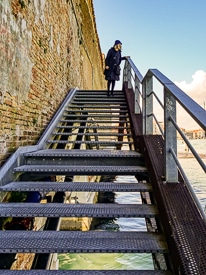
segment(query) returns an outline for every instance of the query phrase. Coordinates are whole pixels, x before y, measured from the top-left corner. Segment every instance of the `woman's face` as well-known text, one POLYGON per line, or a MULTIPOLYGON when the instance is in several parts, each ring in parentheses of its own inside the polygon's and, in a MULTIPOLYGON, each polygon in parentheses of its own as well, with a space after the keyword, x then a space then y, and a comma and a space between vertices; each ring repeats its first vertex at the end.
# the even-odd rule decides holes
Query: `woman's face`
POLYGON ((117 47, 118 45, 118 50, 121 50, 122 48, 122 44, 118 44, 117 47))
POLYGON ((117 51, 122 49, 122 44, 118 43, 120 44, 116 44, 115 47, 115 48, 117 51))

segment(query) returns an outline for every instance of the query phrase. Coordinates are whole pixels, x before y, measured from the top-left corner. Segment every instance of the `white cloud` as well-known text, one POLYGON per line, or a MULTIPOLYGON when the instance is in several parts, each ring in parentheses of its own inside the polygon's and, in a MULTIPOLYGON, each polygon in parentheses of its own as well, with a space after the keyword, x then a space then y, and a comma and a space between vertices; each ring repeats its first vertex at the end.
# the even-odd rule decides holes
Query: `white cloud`
MULTIPOLYGON (((206 73, 202 70, 197 70, 192 76, 192 80, 189 84, 185 81, 179 82, 175 82, 175 84, 187 94, 202 107, 205 108, 206 106, 206 73)), ((187 115, 183 112, 179 111, 178 114, 178 124, 182 127, 188 129, 196 129, 200 128, 196 123, 192 121, 188 121, 188 115, 187 115)))
POLYGON ((194 100, 200 105, 203 107, 206 102, 206 72, 205 72, 202 70, 197 70, 192 76, 192 82, 190 83, 185 82, 187 81, 178 82, 180 83, 176 82, 175 84, 186 93, 194 100))

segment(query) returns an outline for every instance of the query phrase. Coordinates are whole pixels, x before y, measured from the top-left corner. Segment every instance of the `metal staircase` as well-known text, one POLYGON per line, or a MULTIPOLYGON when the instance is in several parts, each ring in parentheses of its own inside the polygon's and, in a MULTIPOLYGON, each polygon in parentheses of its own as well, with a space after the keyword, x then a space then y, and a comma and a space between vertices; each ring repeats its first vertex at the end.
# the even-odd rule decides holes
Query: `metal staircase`
POLYGON ((10 254, 23 253, 36 253, 37 257, 34 262, 43 261, 44 265, 33 264, 32 268, 37 270, 20 271, 0 270, 0 274, 126 274, 172 274, 171 269, 167 244, 163 233, 158 209, 156 205, 151 182, 149 180, 147 168, 143 157, 133 140, 133 127, 131 123, 126 99, 123 91, 115 91, 114 97, 108 97, 106 91, 81 91, 77 90, 64 109, 52 129, 47 130, 49 134, 43 146, 37 150, 30 150, 23 153, 18 164, 12 167, 13 175, 6 178, 13 180, 5 180, 0 188, 1 192, 40 192, 46 194, 52 192, 60 197, 56 200, 51 196, 51 201, 46 203, 20 202, 0 203, 0 217, 25 217, 46 218, 45 226, 40 230, 11 230, 0 231, 0 261, 10 254), (114 270, 110 271, 78 271, 46 270, 51 253, 148 253, 152 254, 155 270, 123 271, 114 270), (90 218, 105 217, 113 218, 127 217, 145 218, 148 232, 133 231, 129 232, 91 231, 62 231, 60 226, 62 217, 86 217, 90 218), (98 192, 102 191, 123 192, 140 192, 142 199, 142 204, 91 203, 91 201, 82 203, 68 203, 67 198, 73 191, 78 192, 98 192), (109 182, 101 181, 101 176, 117 176, 120 175, 132 175, 137 179, 137 183, 121 182, 109 182), (81 181, 75 180, 83 176, 91 180, 81 181), (57 180, 61 175, 65 181, 51 180, 55 176, 57 180))

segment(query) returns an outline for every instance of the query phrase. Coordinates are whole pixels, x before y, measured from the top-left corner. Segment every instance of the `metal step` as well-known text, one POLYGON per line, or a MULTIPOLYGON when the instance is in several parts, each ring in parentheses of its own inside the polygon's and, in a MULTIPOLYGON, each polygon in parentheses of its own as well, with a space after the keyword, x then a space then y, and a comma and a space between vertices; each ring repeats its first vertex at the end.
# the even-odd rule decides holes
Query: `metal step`
POLYGON ((107 108, 103 109, 96 110, 92 109, 88 109, 88 110, 84 108, 84 110, 78 108, 71 110, 68 108, 66 108, 68 109, 64 111, 71 112, 83 113, 89 113, 94 114, 92 113, 98 114, 102 114, 106 113, 113 114, 124 114, 128 112, 129 111, 125 108, 124 110, 120 109, 111 109, 113 108, 105 109, 107 108))
POLYGON ((72 104, 69 104, 68 107, 69 109, 76 108, 84 108, 84 112, 87 109, 91 108, 92 109, 112 109, 110 110, 117 109, 127 109, 127 105, 122 105, 122 103, 120 107, 120 104, 117 104, 111 103, 107 105, 106 106, 104 102, 104 104, 94 105, 96 104, 89 105, 85 104, 80 106, 72 104))
POLYGON ((33 165, 65 165, 80 166, 84 165, 95 166, 99 165, 100 166, 113 166, 117 164, 121 166, 126 166, 135 165, 144 166, 145 164, 143 156, 139 153, 135 151, 130 151, 132 152, 127 151, 115 150, 69 150, 59 149, 55 150, 51 149, 41 150, 31 153, 23 154, 26 159, 26 164, 33 165), (121 151, 123 153, 117 153, 121 151))
POLYGON ((133 217, 140 218, 151 218, 157 216, 158 214, 157 208, 153 205, 141 204, 113 204, 107 203, 103 204, 99 203, 95 204, 86 204, 80 203, 74 204, 52 203, 18 203, 0 203, 0 217, 83 217, 106 218, 118 218, 122 217, 129 218, 133 217))
POLYGON ((114 100, 111 100, 107 98, 103 99, 105 98, 101 98, 99 99, 94 99, 90 100, 86 99, 87 100, 78 99, 80 100, 76 99, 75 99, 71 101, 69 106, 72 105, 80 105, 78 104, 85 105, 91 105, 89 104, 94 105, 94 104, 96 105, 109 104, 109 105, 113 104, 118 105, 127 105, 126 101, 124 99, 120 98, 114 98, 114 100))
POLYGON ((131 275, 172 275, 172 273, 168 271, 154 270, 4 270, 0 270, 0 275, 131 275))
MULTIPOLYGON (((89 91, 90 90, 81 91, 83 90, 78 90, 77 92, 76 90, 75 97, 78 96, 87 96, 91 98, 92 97, 105 96, 105 95, 107 96, 108 91, 106 90, 101 90, 93 91, 95 90, 89 91)), ((125 93, 121 90, 115 90, 114 93, 115 95, 120 96, 125 96, 125 93)))
POLYGON ((95 125, 97 126, 92 125, 82 126, 76 126, 73 125, 69 126, 56 126, 56 128, 67 129, 93 129, 99 130, 100 129, 108 130, 123 129, 129 129, 130 131, 131 127, 125 126, 99 126, 95 125))
POLYGON ((157 233, 139 232, 124 232, 94 231, 17 231, 0 231, 0 253, 77 253, 167 253, 168 250, 166 242, 163 236, 157 233))
POLYGON ((117 95, 114 97, 108 97, 106 93, 105 95, 101 95, 93 97, 89 96, 91 97, 85 95, 83 96, 75 96, 71 102, 79 102, 77 101, 86 102, 111 102, 109 103, 114 102, 122 102, 126 103, 126 100, 124 95, 117 95))
POLYGON ((52 150, 54 149, 43 149, 45 150, 40 150, 24 154, 25 157, 49 157, 47 156, 56 157, 81 157, 94 158, 98 157, 105 158, 130 158, 134 159, 142 157, 142 154, 136 151, 124 150, 82 150, 74 149, 70 150, 58 149, 52 150))
MULTIPOLYGON (((84 97, 91 98, 89 99, 93 98, 106 97, 108 98, 108 91, 101 91, 103 92, 91 93, 93 94, 89 93, 81 92, 75 94, 75 98, 78 97, 82 98, 84 97)), ((121 97, 125 98, 125 94, 121 92, 115 91, 114 90, 114 95, 115 93, 116 97, 121 97)))
MULTIPOLYGON (((68 113, 64 114, 65 117, 75 117, 79 118, 86 117, 90 117, 90 115, 88 114, 79 114, 69 113, 71 112, 67 110, 66 112, 68 113)), ((111 118, 111 116, 110 115, 100 114, 92 114, 93 119, 94 117, 103 118, 111 118)), ((129 118, 129 115, 127 114, 125 115, 112 115, 112 118, 129 118)))
POLYGON ((124 94, 120 93, 115 93, 113 97, 108 97, 107 92, 107 91, 103 93, 93 94, 86 94, 80 93, 82 94, 76 94, 75 99, 80 99, 78 98, 82 99, 83 98, 88 100, 95 99, 100 100, 104 99, 111 100, 111 101, 116 99, 120 99, 119 98, 125 101, 126 101, 125 96, 124 94))
POLYGON ((78 133, 73 133, 75 132, 70 133, 60 132, 53 132, 52 135, 69 136, 73 135, 84 136, 98 136, 103 137, 101 136, 108 137, 106 136, 111 137, 115 136, 120 137, 131 137, 132 139, 133 135, 131 134, 127 134, 114 132, 110 133, 112 132, 107 133, 103 132, 99 133, 101 132, 96 133, 92 132, 78 133))
POLYGON ((90 123, 94 124, 95 123, 111 123, 109 124, 118 123, 130 123, 126 120, 102 120, 98 119, 100 120, 84 120, 78 119, 74 120, 70 119, 62 119, 58 122, 74 123, 90 123))
POLYGON ((37 173, 45 173, 53 175, 57 174, 66 175, 119 175, 135 175, 147 172, 147 168, 143 166, 84 166, 80 166, 56 165, 25 165, 17 167, 14 168, 14 172, 19 172, 24 173, 22 172, 37 173))
POLYGON ((127 144, 134 144, 134 142, 132 141, 109 141, 101 140, 95 141, 97 140, 92 141, 82 140, 48 140, 47 143, 50 144, 87 144, 96 145, 113 146, 127 144))
POLYGON ((77 101, 93 103, 96 102, 106 102, 110 103, 115 102, 120 102, 127 103, 126 99, 124 95, 117 94, 114 96, 108 97, 108 95, 106 94, 92 97, 87 95, 87 96, 85 95, 81 97, 82 96, 75 96, 71 102, 79 102, 77 101))
POLYGON ((106 182, 97 182, 99 183, 93 182, 35 182, 30 181, 26 182, 12 182, 6 185, 2 186, 0 186, 0 191, 40 191, 48 192, 53 191, 60 192, 73 191, 98 192, 102 191, 123 192, 151 192, 152 188, 151 184, 147 183, 128 183, 106 182))

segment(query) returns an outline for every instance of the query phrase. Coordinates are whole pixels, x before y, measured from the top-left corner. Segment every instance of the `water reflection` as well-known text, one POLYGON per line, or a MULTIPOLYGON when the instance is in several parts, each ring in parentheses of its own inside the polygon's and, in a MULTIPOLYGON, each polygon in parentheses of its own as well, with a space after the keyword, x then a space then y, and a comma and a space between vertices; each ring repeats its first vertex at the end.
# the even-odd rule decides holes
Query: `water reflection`
POLYGON ((87 254, 82 253, 80 254, 63 254, 59 255, 59 259, 61 263, 60 269, 65 270, 122 270, 138 270, 136 269, 143 270, 151 270, 153 265, 151 257, 147 254, 141 254, 129 253, 125 254, 119 253, 103 253, 99 254, 97 253, 93 253, 87 254))
MULTIPOLYGON (((60 265, 60 269, 65 270, 71 269, 72 270, 141 270, 153 270, 153 263, 151 255, 144 253, 142 254, 134 253, 82 253, 80 254, 63 254, 59 255, 60 265)), ((122 231, 147 231, 146 229, 145 218, 140 218, 97 218, 93 220, 91 230, 95 230, 122 231)), ((141 198, 139 193, 135 192, 100 192, 98 196, 98 203, 117 203, 121 204, 125 203, 132 204, 136 204, 141 203, 141 198)), ((101 181, 123 182, 128 183, 136 182, 135 177, 131 176, 119 176, 115 178, 102 178, 101 181)))

